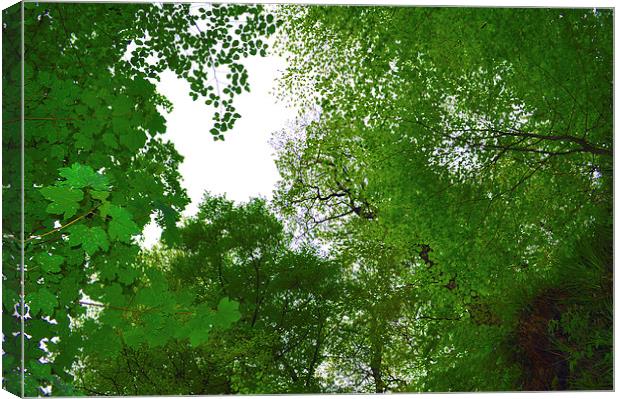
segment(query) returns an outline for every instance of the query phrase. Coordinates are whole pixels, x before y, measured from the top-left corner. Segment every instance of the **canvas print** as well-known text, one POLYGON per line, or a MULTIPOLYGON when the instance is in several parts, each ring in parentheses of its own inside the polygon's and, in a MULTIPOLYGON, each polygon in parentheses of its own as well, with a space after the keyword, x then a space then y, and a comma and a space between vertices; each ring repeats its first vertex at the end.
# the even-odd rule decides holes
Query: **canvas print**
POLYGON ((504 8, 295 4, 67 2, 22 2, 2 10, 2 389, 18 396, 94 396, 600 390, 613 390, 613 9, 596 8, 504 8))

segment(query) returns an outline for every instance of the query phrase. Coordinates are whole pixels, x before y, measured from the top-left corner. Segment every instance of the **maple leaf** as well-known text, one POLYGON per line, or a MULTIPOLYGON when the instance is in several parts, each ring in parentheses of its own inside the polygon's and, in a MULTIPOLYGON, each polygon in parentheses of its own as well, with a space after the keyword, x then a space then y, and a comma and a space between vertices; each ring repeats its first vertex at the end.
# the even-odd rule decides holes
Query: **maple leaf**
POLYGON ((196 347, 203 343, 208 341, 209 334, 212 327, 214 323, 214 319, 213 314, 209 311, 210 312, 201 313, 197 314, 195 318, 189 322, 189 328, 189 336, 188 336, 191 346, 196 347))
POLYGON ((146 336, 145 331, 140 328, 133 328, 124 332, 123 335, 124 342, 130 347, 135 348, 139 346, 141 342, 143 342, 146 336))
POLYGON ((90 193, 93 198, 96 199, 103 201, 104 200, 109 196, 110 192, 108 191, 103 191, 91 190, 91 192, 90 193))
POLYGON ((122 288, 119 284, 115 283, 106 287, 103 300, 106 303, 108 303, 114 306, 120 306, 125 303, 125 299, 122 288))
POLYGON ((78 188, 91 187, 96 190, 103 191, 107 191, 109 184, 107 177, 94 171, 90 166, 75 163, 69 168, 59 168, 60 173, 59 174, 66 179, 62 184, 67 185, 73 188, 78 188))
POLYGON ((146 135, 143 131, 138 130, 126 131, 120 134, 120 143, 125 146, 131 151, 134 152, 138 150, 143 147, 147 139, 146 135))
POLYGON ((211 330, 207 329, 192 329, 189 336, 189 340, 192 347, 196 347, 207 341, 208 341, 209 331, 211 330))
POLYGON ((61 271, 60 267, 64 262, 64 257, 58 255, 54 255, 46 253, 40 253, 35 255, 34 260, 40 265, 42 270, 49 273, 56 273, 61 271))
POLYGON ((33 317, 41 311, 47 315, 51 315, 58 304, 56 296, 46 288, 42 287, 37 291, 32 292, 27 295, 27 300, 29 307, 30 316, 33 317))
POLYGON ((66 151, 66 150, 63 146, 59 145, 53 145, 50 149, 50 153, 51 157, 61 159, 63 159, 65 155, 66 151))
POLYGON ((59 285, 58 290, 58 297, 59 303, 63 305, 67 305, 71 303, 77 299, 79 295, 79 289, 76 287, 79 287, 78 281, 75 277, 71 275, 67 277, 63 277, 59 285))
POLYGON ((137 303, 142 304, 149 307, 156 307, 160 306, 164 304, 166 299, 158 289, 152 287, 148 287, 140 290, 136 296, 137 303))
POLYGON ((227 297, 223 297, 219 302, 215 316, 213 319, 213 325, 223 328, 227 328, 235 322, 239 320, 241 316, 241 314, 238 309, 239 309, 239 303, 236 301, 232 301, 227 297))
POLYGON ((118 145, 117 140, 115 135, 111 133, 106 133, 102 135, 102 140, 105 145, 113 149, 117 149, 118 145))
POLYGON ((78 225, 71 227, 67 230, 70 234, 69 239, 69 246, 76 246, 81 245, 84 250, 88 255, 92 255, 100 249, 107 251, 109 248, 109 243, 105 231, 99 226, 91 228, 84 225, 78 225))
POLYGON ((83 191, 74 188, 66 187, 51 186, 41 188, 40 191, 44 197, 52 202, 47 206, 46 211, 53 214, 64 214, 65 219, 69 218, 74 215, 80 207, 79 203, 83 198, 83 191))
POLYGON ((83 149, 87 150, 91 150, 94 143, 93 137, 88 133, 84 132, 79 132, 74 135, 75 143, 76 146, 83 149))
POLYGON ((117 96, 111 103, 112 111, 113 115, 122 117, 125 119, 127 119, 128 114, 132 112, 133 105, 129 97, 123 96, 117 96))
POLYGON ((111 325, 104 324, 95 329, 91 327, 85 345, 85 349, 89 351, 97 351, 101 348, 105 348, 105 352, 100 354, 104 357, 109 357, 116 356, 121 349, 121 342, 115 330, 111 325))
POLYGON ((42 363, 37 360, 31 360, 28 364, 28 368, 31 373, 35 376, 41 378, 45 378, 50 376, 51 372, 51 365, 47 363, 42 363))
POLYGON ((130 212, 125 209, 112 204, 107 202, 101 206, 100 211, 102 217, 112 216, 108 228, 108 233, 111 239, 127 242, 130 242, 132 236, 140 233, 140 230, 136 223, 132 220, 132 216, 130 212))
POLYGON ((139 271, 133 268, 126 268, 122 269, 118 269, 117 275, 118 277, 118 281, 126 285, 130 284, 140 275, 139 271))

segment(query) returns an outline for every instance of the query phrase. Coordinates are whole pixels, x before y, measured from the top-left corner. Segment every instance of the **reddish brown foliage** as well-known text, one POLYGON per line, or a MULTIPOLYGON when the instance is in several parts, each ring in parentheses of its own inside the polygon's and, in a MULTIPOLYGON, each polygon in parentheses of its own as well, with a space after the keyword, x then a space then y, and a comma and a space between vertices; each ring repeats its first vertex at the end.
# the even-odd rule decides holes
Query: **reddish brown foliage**
POLYGON ((518 335, 517 342, 524 372, 522 389, 528 391, 562 390, 567 389, 568 366, 564 354, 554 349, 552 338, 563 340, 564 338, 557 333, 553 338, 548 328, 550 320, 560 320, 562 308, 561 301, 566 298, 567 294, 559 290, 549 290, 535 298, 527 311, 522 314, 518 326, 518 335))

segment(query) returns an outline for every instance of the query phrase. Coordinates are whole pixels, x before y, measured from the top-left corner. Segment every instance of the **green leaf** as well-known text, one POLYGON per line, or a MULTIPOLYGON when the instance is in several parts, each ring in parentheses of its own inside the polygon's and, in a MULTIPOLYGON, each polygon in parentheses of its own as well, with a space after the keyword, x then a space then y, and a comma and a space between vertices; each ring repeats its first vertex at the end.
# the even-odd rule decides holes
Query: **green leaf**
POLYGON ((66 147, 62 145, 53 145, 50 149, 50 154, 53 158, 64 159, 64 158, 66 151, 66 147))
POLYGON ((2 306, 5 310, 13 312, 12 311, 16 303, 20 302, 20 298, 18 292, 15 290, 10 288, 5 285, 2 290, 2 306))
POLYGON ((160 201, 155 201, 154 206, 161 211, 163 217, 164 225, 162 227, 176 226, 176 221, 178 220, 179 214, 170 206, 160 201))
POLYGON ((116 116, 112 118, 112 128, 115 134, 115 136, 118 136, 122 138, 122 136, 127 134, 130 129, 130 126, 129 121, 127 117, 116 117, 116 116))
POLYGON ((219 302, 215 316, 213 320, 214 325, 222 328, 226 328, 230 327, 233 323, 237 321, 241 318, 241 314, 238 309, 239 309, 239 303, 236 301, 232 301, 227 297, 223 297, 219 302))
POLYGON ((161 237, 162 241, 168 244, 168 245, 172 245, 178 241, 180 237, 178 228, 176 225, 179 216, 178 212, 168 205, 160 201, 155 201, 154 206, 161 211, 163 222, 164 230, 161 237))
POLYGON ((76 278, 72 276, 67 277, 63 277, 58 288, 58 300, 61 305, 71 305, 79 296, 79 288, 80 286, 76 278))
POLYGON ((196 347, 208 341, 209 334, 211 329, 214 322, 213 317, 210 313, 197 315, 190 323, 191 329, 189 333, 189 340, 192 347, 196 347))
POLYGON ((133 106, 131 101, 129 97, 125 96, 117 96, 111 103, 113 115, 127 119, 132 111, 133 106))
MULTIPOLYGON (((40 379, 34 376, 24 375, 24 393, 26 397, 37 397, 41 395, 40 389, 41 385, 40 379)), ((24 21, 24 25, 27 25, 26 21, 24 21)))
POLYGON ((65 219, 69 218, 74 215, 80 207, 79 203, 83 198, 83 194, 82 190, 66 187, 50 186, 52 187, 44 187, 40 189, 40 191, 44 197, 53 202, 46 207, 46 212, 54 214, 64 214, 65 219))
POLYGON ((133 268, 124 268, 126 269, 119 270, 117 274, 118 276, 118 281, 122 283, 123 284, 128 285, 134 282, 136 278, 140 275, 139 271, 133 268))
POLYGON ((81 245, 85 252, 90 256, 97 252, 100 248, 106 252, 109 248, 109 243, 105 231, 99 226, 91 228, 84 225, 78 225, 70 227, 67 231, 70 233, 69 240, 69 246, 76 246, 81 245))
POLYGON ((164 133, 166 129, 165 122, 165 120, 161 115, 157 114, 150 118, 146 127, 153 136, 157 133, 164 133))
POLYGON ((178 324, 174 317, 169 314, 152 312, 148 312, 143 315, 144 327, 147 334, 146 339, 149 346, 156 347, 166 344, 174 335, 178 328, 178 324))
POLYGON ((126 147, 132 152, 136 151, 143 147, 146 142, 147 138, 144 132, 139 130, 134 130, 130 131, 126 131, 120 135, 120 143, 126 147))
POLYGON ((28 368, 30 372, 34 376, 40 379, 50 379, 51 375, 51 365, 48 363, 42 363, 37 360, 31 360, 28 364, 28 368))
POLYGON ((118 147, 118 143, 115 135, 111 133, 106 133, 102 135, 102 140, 105 145, 113 149, 117 149, 118 147))
POLYGON ((13 368, 16 364, 15 359, 15 357, 5 353, 2 357, 2 365, 3 369, 8 371, 9 370, 13 368))
POLYGON ((115 306, 122 306, 126 304, 126 299, 123 293, 122 287, 119 284, 115 283, 105 287, 104 296, 102 299, 102 302, 115 306))
POLYGON ((147 307, 152 308, 158 307, 164 304, 166 300, 166 297, 162 295, 161 291, 152 287, 147 287, 141 289, 138 293, 135 298, 136 302, 147 307))
POLYGON ((109 191, 103 191, 91 190, 90 193, 93 198, 96 199, 103 201, 104 200, 110 195, 109 191))
POLYGON ((194 329, 190 332, 189 339, 190 343, 192 347, 196 347, 208 341, 209 333, 210 329, 194 329))
POLYGON ((97 95, 98 94, 92 91, 86 91, 82 96, 81 101, 85 104, 89 106, 90 108, 95 109, 99 107, 99 104, 101 100, 97 95))
POLYGON ((140 230, 136 223, 132 220, 132 216, 130 212, 125 209, 107 202, 100 207, 100 212, 103 218, 109 216, 112 218, 108 227, 108 233, 111 239, 126 242, 131 242, 131 237, 140 233, 140 230))
POLYGON ((82 149, 89 150, 91 150, 94 143, 93 138, 89 133, 84 132, 80 132, 80 133, 75 134, 74 141, 76 146, 82 149))
POLYGON ((104 324, 93 330, 92 332, 92 326, 89 332, 85 345, 86 351, 91 353, 96 352, 100 352, 103 347, 106 350, 99 354, 104 357, 116 357, 122 348, 122 346, 118 335, 112 325, 104 324))
POLYGON ((94 171, 90 166, 75 163, 69 168, 60 168, 60 176, 64 177, 67 180, 63 183, 73 188, 81 188, 90 186, 96 190, 106 191, 109 187, 108 178, 94 171))
POLYGON ((99 321, 104 324, 113 327, 122 327, 127 321, 121 316, 121 312, 119 310, 111 309, 105 309, 99 317, 99 321))
POLYGON ((27 294, 27 301, 29 305, 30 311, 30 316, 33 317, 37 315, 41 311, 47 315, 52 315, 55 308, 58 304, 56 296, 46 288, 41 288, 37 291, 27 294))
POLYGON ((145 340, 146 335, 144 330, 140 328, 135 327, 123 332, 123 338, 125 342, 129 347, 136 348, 145 340))
POLYGON ((34 258, 36 262, 40 265, 42 270, 49 273, 56 273, 61 271, 60 267, 64 261, 64 257, 57 255, 53 255, 46 253, 38 253, 34 258))
POLYGON ((25 324, 25 329, 26 333, 34 338, 34 339, 39 340, 43 338, 52 338, 54 335, 55 325, 51 324, 50 323, 39 318, 35 318, 31 320, 28 320, 25 324))

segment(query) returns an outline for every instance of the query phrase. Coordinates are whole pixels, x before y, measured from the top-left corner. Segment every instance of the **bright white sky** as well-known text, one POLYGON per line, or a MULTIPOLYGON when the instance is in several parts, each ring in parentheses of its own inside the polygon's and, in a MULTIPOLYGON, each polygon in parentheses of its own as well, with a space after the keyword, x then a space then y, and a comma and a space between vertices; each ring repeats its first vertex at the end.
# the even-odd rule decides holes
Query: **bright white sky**
MULTIPOLYGON (((213 123, 212 118, 215 110, 199 100, 194 102, 189 96, 189 85, 170 72, 163 74, 157 89, 175 105, 172 113, 165 115, 167 122, 167 131, 163 138, 173 142, 177 150, 184 158, 179 170, 183 178, 182 185, 187 191, 192 203, 185 209, 184 216, 194 215, 205 190, 215 194, 226 194, 227 198, 237 201, 246 201, 250 198, 259 196, 270 199, 276 183, 280 177, 274 162, 274 151, 269 142, 272 133, 286 126, 286 122, 295 118, 297 111, 277 101, 272 93, 276 83, 276 79, 285 66, 284 58, 271 55, 267 57, 251 57, 244 62, 249 74, 250 92, 241 94, 235 98, 234 103, 241 117, 235 124, 234 129, 225 133, 225 141, 214 141, 209 131, 213 123)), ((159 240, 161 230, 154 223, 145 226, 143 246, 149 248, 159 240)))

